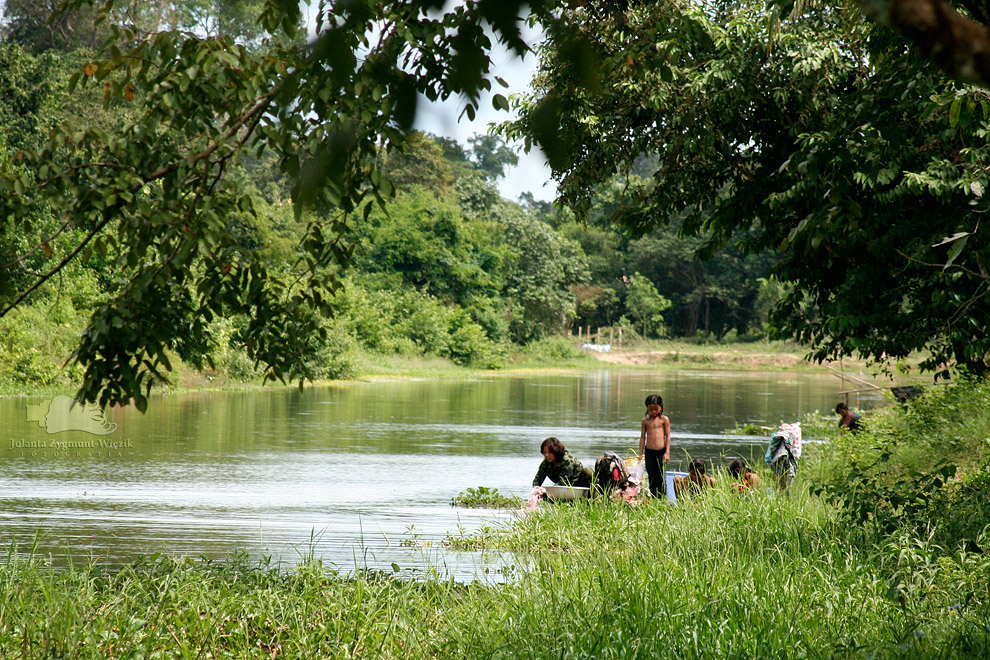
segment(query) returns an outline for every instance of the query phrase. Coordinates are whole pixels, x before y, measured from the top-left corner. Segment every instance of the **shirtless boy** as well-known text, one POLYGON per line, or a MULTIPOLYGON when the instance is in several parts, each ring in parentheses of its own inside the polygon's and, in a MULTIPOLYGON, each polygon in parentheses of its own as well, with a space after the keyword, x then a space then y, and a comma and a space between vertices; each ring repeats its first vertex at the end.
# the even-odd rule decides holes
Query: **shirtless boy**
POLYGON ((665 465, 670 461, 670 422, 668 417, 663 414, 663 401, 661 396, 657 394, 651 394, 646 399, 647 416, 642 420, 639 453, 640 460, 644 460, 651 494, 658 497, 666 497, 665 465))

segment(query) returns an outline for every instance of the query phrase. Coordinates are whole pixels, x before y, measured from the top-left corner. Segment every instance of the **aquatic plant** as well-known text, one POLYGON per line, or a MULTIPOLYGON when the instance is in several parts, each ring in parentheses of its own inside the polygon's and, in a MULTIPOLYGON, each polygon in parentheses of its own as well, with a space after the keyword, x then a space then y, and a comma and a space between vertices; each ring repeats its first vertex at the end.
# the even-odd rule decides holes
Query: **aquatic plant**
POLYGON ((483 486, 475 488, 469 488, 451 499, 451 506, 456 506, 468 508, 520 508, 524 502, 522 498, 514 496, 507 496, 499 492, 497 488, 490 488, 483 486))

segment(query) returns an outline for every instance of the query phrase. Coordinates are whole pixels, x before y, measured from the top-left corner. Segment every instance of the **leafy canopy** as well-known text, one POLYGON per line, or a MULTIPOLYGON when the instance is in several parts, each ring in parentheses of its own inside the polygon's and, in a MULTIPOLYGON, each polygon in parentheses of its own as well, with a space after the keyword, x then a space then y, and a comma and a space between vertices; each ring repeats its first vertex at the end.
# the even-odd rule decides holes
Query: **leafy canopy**
POLYGON ((990 239, 979 221, 987 209, 990 97, 985 90, 954 83, 909 49, 901 38, 842 8, 821 8, 784 21, 772 47, 768 47, 766 26, 771 16, 761 2, 677 2, 632 4, 628 9, 570 12, 569 21, 593 44, 601 87, 593 93, 570 83, 568 43, 549 39, 543 52, 538 93, 520 102, 521 119, 506 128, 507 135, 537 137, 541 115, 551 109, 559 119, 558 139, 567 146, 553 165, 562 199, 581 213, 591 206, 597 188, 616 172, 630 169, 644 154, 657 157, 654 176, 627 191, 629 201, 612 216, 637 236, 668 222, 682 223, 682 232, 706 237, 698 253, 704 258, 731 244, 751 254, 770 248, 780 253, 775 277, 795 285, 773 313, 773 332, 809 343, 819 361, 853 353, 883 362, 927 350, 923 367, 939 371, 954 363, 983 374, 990 349, 990 280, 986 260, 990 239))
MULTIPOLYGON (((232 313, 250 319, 242 333, 250 355, 271 379, 311 378, 305 347, 327 330, 315 313, 330 315, 339 266, 350 262, 354 224, 388 199, 393 189, 381 172, 382 157, 404 144, 421 96, 433 100, 461 94, 469 118, 494 80, 489 55, 494 37, 520 56, 528 50, 519 26, 525 11, 546 30, 553 64, 543 73, 546 95, 530 106, 523 131, 565 178, 565 199, 580 203, 580 187, 644 151, 672 154, 661 166, 655 200, 624 219, 635 229, 664 220, 670 207, 689 211, 687 226, 713 230, 712 246, 728 240, 736 223, 757 228, 753 244, 783 245, 795 258, 784 261, 779 274, 797 281, 811 261, 822 260, 822 272, 796 291, 816 301, 821 316, 802 320, 780 314, 780 331, 816 341, 825 355, 851 350, 898 355, 916 346, 935 345, 933 366, 952 356, 979 365, 988 348, 982 320, 986 279, 977 224, 959 208, 983 209, 982 132, 985 118, 981 92, 946 84, 892 40, 860 25, 850 28, 838 9, 808 14, 790 26, 780 46, 767 53, 756 28, 767 18, 759 6, 697 8, 682 2, 633 5, 622 2, 484 0, 450 5, 439 0, 319 0, 310 37, 297 0, 188 2, 189 16, 170 23, 154 12, 176 3, 64 0, 50 21, 38 21, 40 4, 7 0, 20 14, 4 28, 35 48, 90 46, 99 54, 75 73, 69 88, 100 97, 116 123, 73 120, 50 128, 45 141, 0 155, 0 216, 4 223, 0 282, 19 282, 0 297, 0 317, 16 307, 75 260, 110 263, 119 275, 115 288, 93 315, 73 357, 86 371, 79 397, 105 404, 134 402, 143 410, 152 379, 166 378, 171 351, 193 358, 209 354, 211 319, 232 313), (292 271, 276 275, 227 219, 255 213, 253 199, 228 176, 239 164, 270 157, 289 184, 296 216, 305 221, 292 271), (907 226, 889 238, 881 231, 894 216, 935 218, 923 232, 907 226), (845 243, 828 238, 838 225, 855 238, 845 243), (862 260, 902 267, 861 269, 862 260), (24 269, 28 257, 43 260, 40 268, 24 269), (925 320, 924 309, 940 313, 940 321, 925 320), (871 296, 858 306, 849 292, 871 296)), ((559 304, 535 294, 523 304, 556 317, 559 304)), ((496 159, 486 165, 497 176, 501 155, 480 144, 496 159)), ((518 282, 520 290, 538 292, 539 282, 518 282)), ((497 93, 492 103, 505 109, 509 100, 497 93)))
MULTIPOLYGON (((150 8, 119 0, 101 2, 94 21, 92 0, 65 0, 54 15, 52 26, 78 19, 109 37, 99 56, 83 64, 71 79, 70 88, 83 93, 96 92, 121 123, 116 126, 64 123, 53 127, 43 144, 11 154, 0 161, 0 214, 8 236, 28 236, 34 254, 53 255, 26 283, 0 298, 0 317, 19 305, 74 260, 109 259, 122 275, 116 289, 94 313, 73 357, 86 370, 80 397, 105 404, 134 402, 143 410, 152 380, 166 378, 172 351, 199 365, 213 340, 210 321, 222 315, 243 315, 248 321, 241 334, 250 354, 268 378, 284 380, 312 378, 304 348, 327 333, 318 316, 332 313, 331 298, 340 285, 335 267, 350 262, 354 225, 391 196, 394 186, 381 174, 382 157, 404 145, 421 97, 433 100, 462 95, 467 116, 474 117, 481 92, 493 86, 489 54, 495 37, 520 56, 528 50, 521 36, 522 1, 484 0, 446 8, 438 0, 318 2, 313 36, 307 38, 298 1, 264 0, 257 21, 264 38, 251 34, 237 42, 243 24, 232 18, 187 31, 176 25, 148 20, 150 8), (250 160, 271 156, 290 185, 296 216, 306 222, 291 272, 272 273, 264 256, 241 240, 229 218, 256 213, 252 196, 231 180, 230 172, 250 160), (55 216, 37 213, 52 208, 55 216)), ((0 281, 21 272, 22 254, 0 264, 0 281)), ((526 2, 530 10, 552 23, 551 2, 526 2)), ((494 95, 495 107, 507 107, 505 96, 494 95)), ((235 9, 251 3, 219 3, 235 9)))

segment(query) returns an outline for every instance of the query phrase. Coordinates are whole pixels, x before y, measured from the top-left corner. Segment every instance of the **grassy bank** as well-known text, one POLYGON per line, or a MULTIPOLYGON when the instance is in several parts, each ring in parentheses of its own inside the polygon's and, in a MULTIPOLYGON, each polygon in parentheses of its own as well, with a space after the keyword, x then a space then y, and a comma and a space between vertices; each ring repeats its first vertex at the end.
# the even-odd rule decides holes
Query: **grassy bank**
POLYGON ((55 574, 36 562, 11 560, 0 571, 0 656, 7 658, 480 658, 689 658, 982 657, 990 647, 990 611, 986 597, 990 563, 980 555, 934 556, 909 538, 868 549, 846 541, 835 517, 821 499, 796 491, 791 497, 737 496, 725 489, 681 507, 561 506, 524 519, 505 533, 488 532, 484 543, 515 547, 522 553, 514 581, 503 586, 460 585, 441 578, 412 581, 381 575, 340 576, 313 562, 286 572, 237 560, 213 564, 157 558, 108 575, 90 567, 55 574))
MULTIPOLYGON (((804 361, 804 350, 794 344, 762 341, 707 344, 678 341, 640 342, 626 349, 609 353, 597 353, 581 349, 574 338, 555 337, 514 349, 508 354, 501 369, 489 369, 460 365, 448 359, 421 355, 380 355, 355 349, 348 353, 349 368, 346 377, 335 382, 383 379, 412 379, 433 378, 460 379, 509 374, 586 371, 595 369, 648 370, 706 369, 715 370, 796 370, 821 371, 822 367, 804 361)), ((74 394, 78 388, 78 369, 70 365, 62 370, 61 363, 47 362, 45 371, 22 370, 15 361, 0 361, 0 396, 74 394)), ((156 386, 158 392, 175 392, 209 389, 252 389, 267 385, 243 365, 232 371, 222 367, 204 372, 189 368, 177 357, 173 358, 175 370, 170 376, 170 381, 156 386)), ((844 367, 869 376, 865 363, 850 361, 844 367)), ((267 386, 282 386, 277 381, 267 386)))
POLYGON ((53 572, 43 562, 10 556, 0 570, 0 658, 532 658, 977 658, 990 654, 990 390, 982 383, 932 391, 909 405, 872 413, 866 433, 837 435, 833 425, 807 431, 830 442, 809 447, 794 488, 787 492, 734 493, 723 473, 717 488, 673 507, 648 500, 638 507, 598 502, 544 507, 511 523, 448 539, 456 548, 511 550, 516 556, 507 584, 458 584, 439 575, 412 580, 381 572, 342 576, 313 561, 287 571, 239 558, 213 563, 157 557, 111 573, 92 566, 53 572))

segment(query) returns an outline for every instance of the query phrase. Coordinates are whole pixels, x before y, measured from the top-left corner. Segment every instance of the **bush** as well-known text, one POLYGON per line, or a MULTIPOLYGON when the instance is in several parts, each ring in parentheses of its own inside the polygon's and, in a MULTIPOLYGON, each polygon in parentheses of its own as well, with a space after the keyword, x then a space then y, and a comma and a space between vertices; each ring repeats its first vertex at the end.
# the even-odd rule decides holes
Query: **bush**
POLYGON ((356 375, 356 367, 358 360, 358 344, 341 323, 331 322, 327 328, 327 338, 320 350, 316 371, 319 378, 331 380, 342 380, 351 378, 356 375))
POLYGON ((348 331, 355 341, 367 349, 386 355, 430 355, 447 358, 460 365, 469 365, 484 368, 496 368, 505 364, 505 350, 490 339, 483 328, 472 320, 468 312, 459 307, 444 305, 430 295, 412 289, 392 288, 369 288, 358 281, 350 281, 342 295, 338 307, 338 326, 348 331))
POLYGON ((935 493, 929 506, 928 517, 940 523, 933 529, 932 540, 941 546, 952 550, 984 553, 990 550, 990 477, 990 453, 985 450, 983 463, 977 471, 953 481, 944 488, 935 493))
POLYGON ((839 432, 833 427, 825 445, 818 445, 812 470, 817 491, 838 505, 841 516, 859 532, 878 540, 904 530, 918 530, 944 550, 977 547, 990 513, 990 470, 987 439, 990 435, 990 384, 967 380, 946 388, 934 388, 907 404, 873 412, 866 421, 867 430, 856 433, 839 432))
POLYGON ((585 358, 585 354, 582 350, 575 346, 572 340, 558 335, 539 339, 529 342, 524 349, 525 355, 534 359, 556 362, 585 358))
POLYGON ((480 326, 473 322, 465 311, 458 309, 451 315, 448 347, 446 356, 459 365, 472 366, 489 369, 499 368, 505 364, 506 358, 506 351, 490 340, 480 326))
POLYGON ((475 488, 470 488, 451 499, 451 506, 455 506, 467 508, 503 508, 518 509, 524 504, 523 499, 515 496, 507 496, 499 492, 497 488, 490 488, 483 486, 475 488))
POLYGON ((243 320, 233 317, 225 317, 214 320, 210 325, 210 331, 216 343, 210 357, 218 370, 234 380, 241 381, 247 381, 261 377, 260 372, 255 369, 253 361, 249 358, 243 345, 236 339, 237 331, 243 320))
POLYGON ((70 307, 68 317, 61 305, 56 309, 58 321, 53 322, 49 314, 51 310, 29 305, 19 309, 0 320, 0 380, 15 385, 50 385, 60 382, 68 382, 71 375, 78 370, 70 364, 65 374, 61 367, 71 353, 72 340, 77 339, 82 321, 73 319, 70 307))

